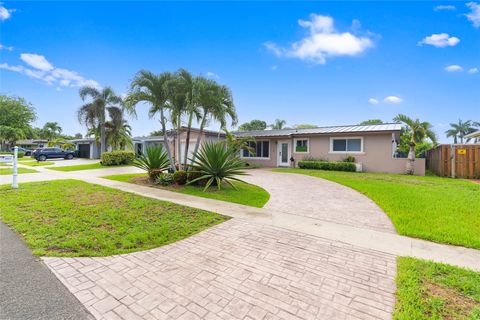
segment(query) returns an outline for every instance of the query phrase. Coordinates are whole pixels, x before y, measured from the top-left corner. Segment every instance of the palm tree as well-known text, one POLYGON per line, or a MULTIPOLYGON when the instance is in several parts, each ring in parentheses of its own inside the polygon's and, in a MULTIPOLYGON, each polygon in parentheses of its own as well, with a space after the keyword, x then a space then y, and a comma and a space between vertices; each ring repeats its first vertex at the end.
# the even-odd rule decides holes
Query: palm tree
POLYGON ((276 119, 274 124, 270 125, 272 129, 280 130, 283 129, 286 124, 286 120, 276 119))
POLYGON ((167 120, 166 115, 169 109, 166 83, 172 79, 172 73, 166 72, 156 75, 148 70, 140 70, 130 84, 130 91, 125 100, 125 105, 127 109, 132 115, 136 115, 136 105, 140 103, 146 103, 150 105, 149 113, 149 117, 152 118, 159 113, 160 117, 161 130, 164 140, 164 144, 172 170, 175 171, 175 166, 173 160, 172 155, 168 141, 167 128, 166 130, 167 120))
POLYGON ((399 114, 392 120, 403 123, 406 127, 405 134, 409 135, 409 148, 408 159, 406 169, 406 174, 412 175, 414 172, 415 150, 416 145, 421 142, 428 138, 435 144, 436 142, 436 135, 432 129, 432 125, 428 122, 422 122, 418 119, 413 120, 413 119, 403 114, 399 114))
POLYGON ((62 130, 61 126, 56 122, 46 122, 42 129, 43 133, 44 136, 49 140, 53 140, 59 136, 61 134, 62 130))
POLYGON ((446 131, 447 137, 454 137, 454 142, 456 145, 457 141, 457 135, 460 140, 460 143, 463 144, 464 142, 464 136, 474 131, 475 130, 474 125, 476 124, 471 121, 472 120, 463 121, 459 118, 458 123, 450 123, 451 129, 450 129, 446 131))
POLYGON ((94 128, 98 130, 100 134, 101 153, 106 152, 106 140, 105 127, 106 111, 111 108, 118 108, 122 103, 122 98, 116 95, 112 88, 108 87, 101 90, 90 86, 85 86, 80 89, 79 94, 83 102, 88 98, 90 98, 89 102, 80 107, 78 111, 78 118, 80 123, 84 124, 90 129, 94 128))
POLYGON ((198 98, 198 102, 201 107, 202 111, 199 133, 196 143, 192 158, 192 163, 194 162, 200 146, 200 144, 204 129, 210 119, 218 121, 221 129, 226 130, 228 119, 230 117, 232 126, 236 125, 238 121, 232 94, 230 89, 227 86, 219 85, 213 80, 205 80, 199 88, 198 98))
POLYGON ((123 149, 127 146, 132 147, 131 132, 131 127, 128 123, 124 116, 123 110, 119 108, 109 108, 108 111, 110 120, 105 122, 106 132, 106 140, 110 146, 111 145, 114 150, 123 149))

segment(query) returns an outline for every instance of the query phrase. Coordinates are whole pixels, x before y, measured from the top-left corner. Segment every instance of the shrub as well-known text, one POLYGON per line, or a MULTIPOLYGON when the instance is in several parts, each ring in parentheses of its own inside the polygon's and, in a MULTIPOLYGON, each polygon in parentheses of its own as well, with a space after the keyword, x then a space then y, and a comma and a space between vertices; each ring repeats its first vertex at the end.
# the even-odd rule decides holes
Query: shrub
POLYGON ((198 171, 197 172, 195 168, 192 168, 192 171, 188 171, 187 174, 187 182, 188 184, 197 185, 201 184, 202 180, 197 178, 200 178, 202 175, 202 173, 198 171))
POLYGON ((354 163, 350 162, 346 162, 324 161, 305 161, 303 160, 298 162, 298 166, 303 169, 316 169, 323 170, 340 171, 344 171, 355 172, 356 170, 356 166, 354 163))
POLYGON ((199 151, 193 163, 195 167, 194 170, 200 173, 200 177, 188 182, 189 185, 201 180, 206 180, 204 191, 208 189, 212 184, 216 184, 220 191, 222 182, 224 181, 228 183, 234 188, 235 187, 230 180, 242 181, 235 176, 247 174, 244 172, 245 166, 245 162, 238 158, 238 153, 235 148, 227 146, 224 142, 206 142, 199 151))
POLYGON ((343 159, 343 162, 348 162, 355 163, 355 157, 350 155, 343 159))
MULTIPOLYGON (((17 152, 17 158, 22 158, 26 155, 25 154, 24 152, 17 152)), ((13 152, 0 152, 0 154, 9 154, 13 155, 15 153, 13 152)))
POLYGON ((169 168, 170 164, 166 151, 161 147, 147 147, 146 154, 141 154, 138 158, 133 161, 133 165, 148 172, 149 178, 154 182, 158 175, 169 168))
POLYGON ((177 171, 173 173, 173 177, 176 184, 181 185, 185 185, 187 182, 187 172, 185 171, 177 171))
POLYGON ((118 151, 106 152, 102 153, 101 158, 101 164, 105 166, 114 166, 118 165, 131 164, 135 158, 135 154, 133 152, 129 151, 117 150, 118 151))
POLYGON ((315 157, 307 155, 305 156, 304 156, 302 160, 299 161, 328 161, 324 159, 319 157, 315 157))
POLYGON ((160 173, 155 179, 155 183, 158 184, 165 186, 171 185, 174 181, 174 175, 170 173, 160 173))

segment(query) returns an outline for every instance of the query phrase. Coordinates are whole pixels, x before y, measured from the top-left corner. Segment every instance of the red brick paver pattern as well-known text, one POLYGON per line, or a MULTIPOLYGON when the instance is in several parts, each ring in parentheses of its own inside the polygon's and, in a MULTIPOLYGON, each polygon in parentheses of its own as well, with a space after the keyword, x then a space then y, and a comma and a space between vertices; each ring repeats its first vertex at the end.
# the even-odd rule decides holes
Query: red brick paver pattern
POLYGON ((101 258, 44 258, 45 263, 88 309, 98 319, 338 319, 390 319, 394 304, 396 262, 394 256, 341 243, 269 226, 261 225, 239 219, 234 219, 184 240, 159 248, 147 251, 101 258))

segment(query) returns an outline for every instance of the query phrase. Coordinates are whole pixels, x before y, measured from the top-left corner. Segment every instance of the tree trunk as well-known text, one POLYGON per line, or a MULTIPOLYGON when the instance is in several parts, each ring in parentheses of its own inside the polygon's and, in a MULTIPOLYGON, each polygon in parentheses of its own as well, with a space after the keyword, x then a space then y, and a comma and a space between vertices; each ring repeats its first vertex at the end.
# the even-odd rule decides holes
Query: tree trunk
POLYGON ((191 128, 193 117, 193 112, 191 112, 189 116, 187 128, 186 141, 184 156, 184 169, 187 170, 188 158, 189 145, 190 141, 191 128))
POLYGON ((414 173, 415 152, 415 145, 411 143, 408 155, 408 160, 406 166, 406 174, 411 175, 415 174, 414 173))
POLYGON ((181 116, 179 113, 177 121, 177 131, 178 149, 178 158, 177 163, 178 161, 178 166, 179 170, 182 170, 181 157, 181 116))
POLYGON ((196 142, 195 148, 192 157, 192 165, 194 161, 195 161, 200 144, 203 134, 204 127, 207 121, 206 120, 207 116, 207 112, 204 112, 200 126, 200 127, 198 135, 196 142))
POLYGON ((100 151, 100 157, 105 151, 106 153, 106 139, 105 128, 105 124, 104 122, 100 124, 100 142, 101 146, 100 151))
POLYGON ((168 139, 166 128, 165 119, 163 109, 161 109, 160 112, 162 131, 163 136, 164 140, 164 145, 165 149, 166 149, 170 164, 171 167, 173 172, 176 170, 174 161, 173 161, 171 152, 169 144, 168 139))

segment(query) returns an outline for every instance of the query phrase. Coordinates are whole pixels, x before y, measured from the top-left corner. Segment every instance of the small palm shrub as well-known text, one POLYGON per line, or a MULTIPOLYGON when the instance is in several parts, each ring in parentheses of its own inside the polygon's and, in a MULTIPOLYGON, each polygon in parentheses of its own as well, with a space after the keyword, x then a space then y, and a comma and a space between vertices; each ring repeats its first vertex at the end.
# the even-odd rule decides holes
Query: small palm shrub
POLYGON ((189 159, 193 162, 194 170, 200 176, 188 182, 188 184, 193 184, 202 180, 206 181, 205 187, 202 191, 206 191, 212 184, 217 186, 220 191, 222 182, 226 182, 235 188, 231 181, 232 180, 242 181, 235 176, 241 175, 245 175, 245 162, 238 157, 238 152, 233 148, 228 146, 222 142, 206 142, 199 151, 195 159, 189 159))
POLYGON ((170 173, 161 173, 154 179, 155 183, 160 185, 165 186, 171 185, 174 181, 174 175, 170 173))
POLYGON ((156 177, 171 166, 166 151, 161 147, 147 147, 146 154, 141 154, 138 158, 134 160, 133 164, 134 166, 147 171, 151 181, 155 181, 156 177))
POLYGON ((185 171, 177 171, 173 173, 173 177, 176 184, 181 185, 185 185, 187 182, 187 172, 185 171))
POLYGON ((198 185, 202 183, 203 181, 197 179, 203 175, 198 171, 196 171, 194 167, 190 169, 192 170, 187 172, 187 184, 196 185, 198 185))

